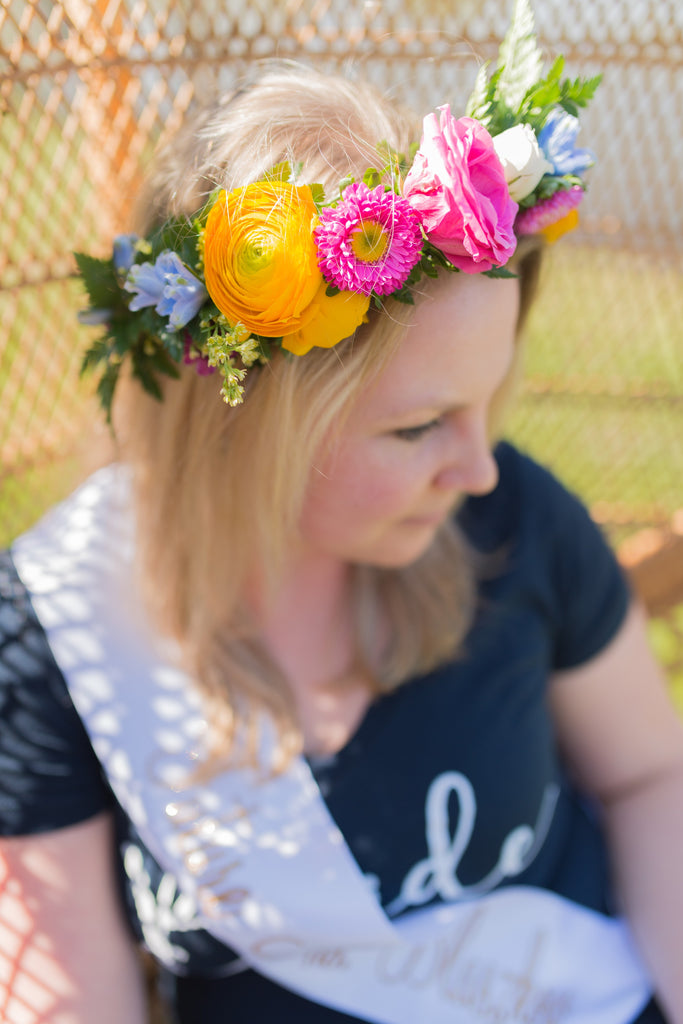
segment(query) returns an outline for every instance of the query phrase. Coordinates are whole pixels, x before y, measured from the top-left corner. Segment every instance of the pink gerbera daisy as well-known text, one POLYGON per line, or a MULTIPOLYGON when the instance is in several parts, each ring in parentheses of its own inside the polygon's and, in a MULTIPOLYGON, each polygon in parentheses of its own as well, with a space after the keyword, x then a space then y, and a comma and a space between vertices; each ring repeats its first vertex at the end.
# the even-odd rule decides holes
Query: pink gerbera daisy
POLYGON ((379 185, 373 189, 361 182, 347 186, 337 207, 323 209, 314 233, 318 252, 318 264, 325 280, 342 290, 367 295, 389 295, 402 287, 421 255, 423 240, 418 216, 405 199, 379 185))
POLYGON ((550 197, 542 200, 532 207, 520 211, 515 222, 515 231, 518 236, 539 233, 564 217, 573 210, 577 208, 583 198, 584 192, 583 188, 577 184, 568 189, 559 189, 550 197))

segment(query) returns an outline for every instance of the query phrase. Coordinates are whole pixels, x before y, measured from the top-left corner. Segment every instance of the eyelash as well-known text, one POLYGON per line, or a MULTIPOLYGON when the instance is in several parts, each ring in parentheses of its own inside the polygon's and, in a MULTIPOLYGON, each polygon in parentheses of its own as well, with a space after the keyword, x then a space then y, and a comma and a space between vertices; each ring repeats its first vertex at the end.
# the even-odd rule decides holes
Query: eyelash
POLYGON ((437 428, 441 423, 441 418, 437 418, 429 422, 411 427, 401 428, 394 431, 394 436, 401 440, 408 442, 417 441, 432 430, 437 428))

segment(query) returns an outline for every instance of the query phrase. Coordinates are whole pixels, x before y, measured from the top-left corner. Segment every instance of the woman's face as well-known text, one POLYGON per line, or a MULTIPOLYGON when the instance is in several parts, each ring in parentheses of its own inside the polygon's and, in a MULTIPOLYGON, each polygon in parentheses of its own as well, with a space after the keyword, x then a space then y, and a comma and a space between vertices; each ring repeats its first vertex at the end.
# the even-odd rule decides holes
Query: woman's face
POLYGON ((494 279, 461 273, 441 275, 417 301, 404 339, 390 362, 359 397, 346 421, 315 461, 299 524, 304 548, 311 554, 326 555, 343 561, 387 567, 407 566, 426 551, 437 531, 464 495, 482 495, 494 489, 498 477, 488 438, 489 409, 493 395, 509 370, 513 353, 518 301, 518 282, 514 279, 494 279))

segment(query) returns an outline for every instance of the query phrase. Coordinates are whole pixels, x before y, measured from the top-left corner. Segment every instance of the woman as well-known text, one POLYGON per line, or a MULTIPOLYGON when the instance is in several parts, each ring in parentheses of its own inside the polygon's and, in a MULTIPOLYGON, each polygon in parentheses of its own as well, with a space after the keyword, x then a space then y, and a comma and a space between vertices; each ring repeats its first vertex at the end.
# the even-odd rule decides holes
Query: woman
POLYGON ((114 407, 124 466, 103 470, 41 526, 18 540, 3 567, 4 831, 5 1020, 139 1022, 146 1016, 133 942, 142 939, 166 969, 167 986, 178 1021, 354 1021, 591 1020, 610 1024, 661 1019, 653 991, 671 1022, 683 1021, 681 826, 683 742, 619 570, 582 508, 549 474, 505 444, 491 449, 491 433, 514 371, 516 341, 534 289, 542 215, 556 223, 576 201, 577 175, 560 167, 553 122, 515 135, 528 143, 523 161, 493 143, 500 96, 494 80, 473 111, 489 103, 491 135, 476 123, 431 114, 415 159, 402 158, 420 127, 367 88, 308 72, 273 73, 208 113, 167 149, 151 179, 144 236, 117 239, 113 261, 80 266, 107 333, 88 359, 104 366, 100 394, 109 404, 123 356, 133 368, 114 407), (515 276, 491 279, 506 263, 515 276))

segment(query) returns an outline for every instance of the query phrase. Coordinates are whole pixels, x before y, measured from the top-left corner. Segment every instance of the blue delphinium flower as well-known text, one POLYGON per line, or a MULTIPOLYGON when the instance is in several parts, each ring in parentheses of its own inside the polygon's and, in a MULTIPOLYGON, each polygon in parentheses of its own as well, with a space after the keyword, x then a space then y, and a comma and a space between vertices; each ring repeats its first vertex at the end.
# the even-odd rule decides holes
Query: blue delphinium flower
POLYGON ((121 234, 114 239, 113 246, 113 259, 114 267, 118 274, 125 275, 130 269, 135 261, 136 251, 136 244, 139 237, 135 234, 121 234))
POLYGON ((156 306, 163 298, 163 292, 165 285, 165 279, 160 256, 154 264, 146 262, 132 266, 129 271, 123 286, 126 291, 133 293, 133 297, 129 302, 129 310, 134 311, 151 306, 156 306))
POLYGON ((596 161, 591 150, 575 147, 576 139, 579 129, 579 119, 557 106, 549 114, 543 127, 538 135, 538 143, 548 159, 553 165, 555 175, 573 174, 579 176, 596 161))
POLYGON ((154 264, 148 262, 133 265, 129 270, 127 279, 123 287, 134 295, 129 304, 130 311, 136 311, 153 305, 158 315, 170 317, 168 325, 171 330, 178 330, 193 318, 206 300, 207 293, 203 285, 185 266, 176 253, 168 250, 161 253, 154 264))
POLYGON ((158 258, 167 257, 164 264, 165 284, 162 301, 157 305, 156 310, 160 315, 169 317, 169 326, 176 331, 189 322, 196 314, 207 299, 208 294, 202 283, 186 268, 176 253, 169 251, 158 258))

